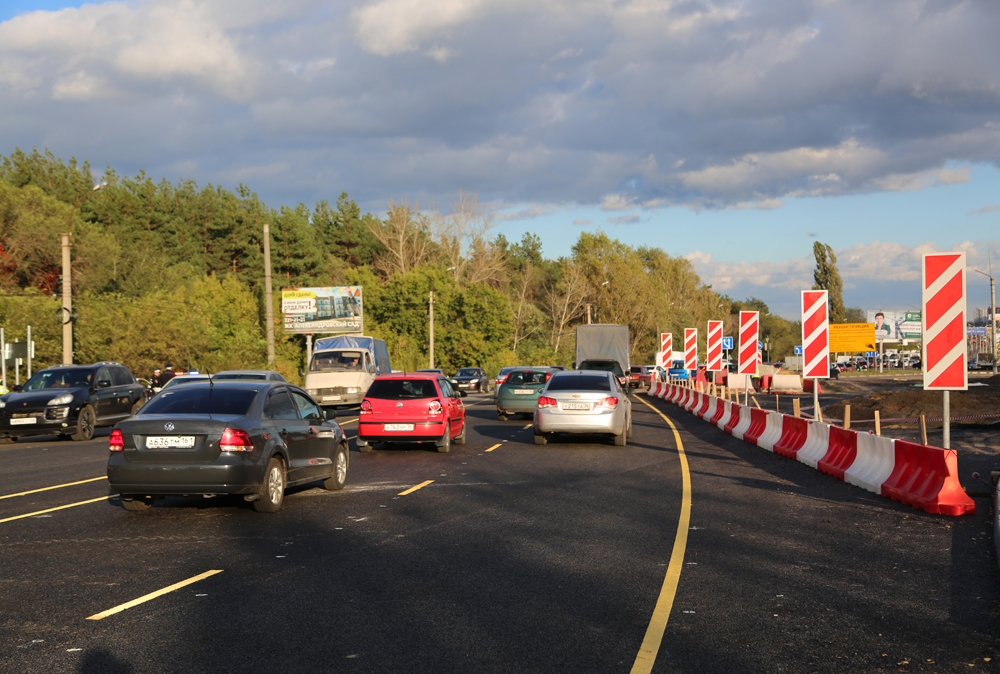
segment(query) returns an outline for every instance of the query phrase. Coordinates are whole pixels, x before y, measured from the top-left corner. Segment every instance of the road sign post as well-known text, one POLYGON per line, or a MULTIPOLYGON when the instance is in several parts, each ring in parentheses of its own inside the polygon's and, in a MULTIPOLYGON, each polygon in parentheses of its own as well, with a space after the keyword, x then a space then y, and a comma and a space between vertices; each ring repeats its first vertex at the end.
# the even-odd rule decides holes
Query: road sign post
POLYGON ((672 333, 660 333, 661 345, 661 350, 665 355, 666 369, 670 369, 672 358, 672 333))
POLYGON ((968 390, 966 334, 966 253, 924 254, 922 262, 922 314, 924 342, 924 356, 922 360, 924 390, 941 390, 943 394, 943 445, 945 449, 950 449, 950 390, 968 390))
MULTIPOLYGON (((759 312, 745 311, 740 311, 739 316, 738 355, 738 365, 737 374, 742 375, 756 376, 758 372, 759 356, 758 352, 759 332, 759 312)), ((748 400, 750 387, 746 386, 744 405, 748 400)))
POLYGON ((722 365, 722 341, 723 321, 708 320, 707 347, 707 370, 715 372, 721 371, 724 369, 722 365))
MULTIPOLYGON (((830 377, 830 336, 828 306, 828 290, 808 290, 801 293, 802 311, 803 378, 816 380, 830 377)), ((814 415, 819 419, 819 383, 814 380, 813 389, 814 415)))

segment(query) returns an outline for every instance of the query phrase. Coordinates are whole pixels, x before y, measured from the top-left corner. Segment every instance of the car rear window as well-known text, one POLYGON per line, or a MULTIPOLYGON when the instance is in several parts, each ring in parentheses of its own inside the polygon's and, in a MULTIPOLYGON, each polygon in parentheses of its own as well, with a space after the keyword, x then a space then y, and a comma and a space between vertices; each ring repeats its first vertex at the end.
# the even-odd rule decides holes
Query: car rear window
POLYGON ((430 398, 439 397, 433 381, 428 379, 380 379, 373 382, 365 397, 372 398, 390 400, 430 398))
POLYGON ((618 362, 614 361, 587 361, 581 365, 580 369, 598 370, 611 372, 620 377, 625 375, 624 374, 618 362))
POLYGON ((631 366, 630 371, 630 372, 634 373, 638 373, 640 374, 644 372, 644 370, 642 366, 631 366))
POLYGON ((549 383, 546 390, 550 392, 559 391, 589 391, 608 392, 612 390, 607 376, 600 375, 568 374, 566 375, 555 375, 549 383))
POLYGON ((218 386, 194 386, 188 385, 166 390, 142 407, 141 414, 199 414, 246 415, 258 391, 251 389, 235 389, 218 386))
POLYGON ((267 379, 267 375, 263 373, 222 373, 213 376, 214 379, 223 380, 263 380, 267 379))
POLYGON ((521 370, 512 372, 507 379, 505 383, 516 385, 539 384, 544 384, 546 381, 546 377, 549 373, 541 371, 527 371, 521 370))

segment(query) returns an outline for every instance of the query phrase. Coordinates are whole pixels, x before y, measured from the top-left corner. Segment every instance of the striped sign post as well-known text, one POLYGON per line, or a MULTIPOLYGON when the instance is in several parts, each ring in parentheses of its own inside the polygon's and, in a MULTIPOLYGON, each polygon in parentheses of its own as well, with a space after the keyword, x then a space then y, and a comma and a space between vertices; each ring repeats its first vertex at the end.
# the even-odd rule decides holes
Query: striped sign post
POLYGON ((665 361, 669 364, 672 358, 672 333, 660 333, 661 345, 661 352, 663 352, 665 361))
POLYGON ((693 328, 685 328, 685 369, 690 370, 697 370, 697 329, 693 328))
POLYGON ((943 390, 943 444, 945 449, 950 449, 950 406, 949 391, 954 390, 968 390, 966 331, 966 253, 953 253, 925 254, 922 260, 922 319, 924 356, 922 360, 924 390, 943 390))
POLYGON ((756 376, 758 372, 759 312, 747 311, 740 311, 739 316, 740 323, 739 330, 738 359, 738 374, 756 376))
MULTIPOLYGON (((801 292, 802 320, 803 370, 803 378, 821 379, 830 377, 829 348, 829 332, 828 291, 822 290, 809 290, 801 292)), ((818 388, 814 385, 814 391, 818 388)))
POLYGON ((722 361, 722 351, 723 321, 718 321, 708 320, 707 347, 707 370, 715 372, 723 370, 722 361))

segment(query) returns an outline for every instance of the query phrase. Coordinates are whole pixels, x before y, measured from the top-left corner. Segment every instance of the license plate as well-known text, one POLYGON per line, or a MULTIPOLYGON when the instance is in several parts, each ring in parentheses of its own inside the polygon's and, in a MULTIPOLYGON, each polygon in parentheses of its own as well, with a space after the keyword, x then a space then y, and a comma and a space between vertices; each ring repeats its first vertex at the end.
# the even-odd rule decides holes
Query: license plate
POLYGON ((569 402, 567 403, 562 403, 561 407, 565 410, 590 410, 590 403, 575 403, 569 402))
POLYGON ((384 424, 384 431, 410 431, 414 430, 414 424, 384 424))
POLYGON ((146 447, 154 449, 167 448, 194 448, 195 440, 194 436, 150 436, 146 438, 146 447))
POLYGON ((13 418, 9 420, 10 425, 28 425, 37 423, 37 417, 29 417, 27 418, 13 418))
POLYGON ((534 393, 534 391, 529 389, 514 389, 513 392, 514 394, 525 395, 529 395, 534 393))
POLYGON ((336 401, 341 400, 341 396, 323 396, 323 401, 336 401))

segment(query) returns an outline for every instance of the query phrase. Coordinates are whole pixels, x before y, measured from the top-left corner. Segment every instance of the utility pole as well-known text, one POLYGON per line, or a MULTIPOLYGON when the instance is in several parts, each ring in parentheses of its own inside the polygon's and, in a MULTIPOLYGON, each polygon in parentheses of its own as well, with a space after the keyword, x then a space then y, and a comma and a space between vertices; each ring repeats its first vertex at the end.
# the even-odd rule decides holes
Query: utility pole
POLYGON ((269 369, 273 369, 275 361, 274 331, 273 320, 271 263, 270 246, 269 224, 265 223, 263 227, 264 251, 265 281, 266 327, 267 351, 267 360, 269 369))
POLYGON ((429 293, 429 368, 434 369, 434 292, 432 289, 429 293))
POLYGON ((586 320, 588 325, 591 324, 591 306, 588 302, 585 306, 586 308, 586 320))
POLYGON ((997 345, 996 324, 997 320, 996 311, 995 286, 995 278, 990 274, 985 273, 975 269, 976 272, 988 277, 990 281, 990 310, 987 314, 990 316, 991 332, 991 343, 992 365, 993 375, 997 375, 997 345))
POLYGON ((92 190, 79 196, 70 211, 67 223, 66 232, 61 235, 62 257, 62 304, 61 315, 63 327, 63 365, 71 365, 73 361, 73 331, 71 262, 70 249, 70 240, 72 220, 73 215, 82 201, 96 192, 106 187, 108 183, 101 183, 94 186, 92 190))

